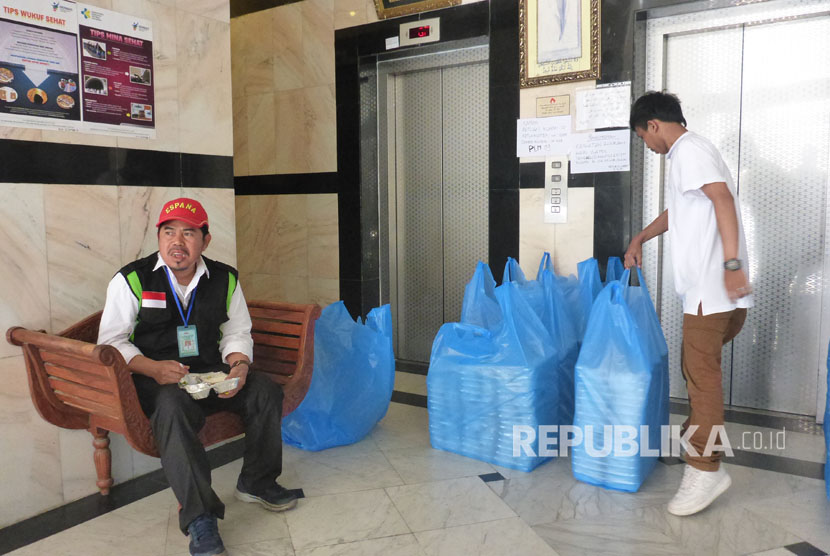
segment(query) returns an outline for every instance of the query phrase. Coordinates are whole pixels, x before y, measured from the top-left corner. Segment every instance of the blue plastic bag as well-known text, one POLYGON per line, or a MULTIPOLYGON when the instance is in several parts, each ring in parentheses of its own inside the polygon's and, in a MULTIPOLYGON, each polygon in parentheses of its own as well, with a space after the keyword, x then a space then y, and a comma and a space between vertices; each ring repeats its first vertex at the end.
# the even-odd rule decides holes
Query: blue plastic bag
MULTIPOLYGON (((427 381, 430 436, 432 447, 515 469, 529 471, 550 458, 539 456, 539 436, 532 444, 532 454, 521 451, 514 456, 514 426, 528 427, 535 432, 540 425, 556 424, 559 415, 556 355, 548 332, 537 315, 524 298, 517 283, 508 282, 494 289, 503 319, 487 328, 466 323, 450 323, 442 325, 433 344, 427 381)), ((484 273, 479 265, 475 273, 484 273)))
POLYGON ((588 320, 594 300, 602 287, 598 266, 596 259, 591 258, 578 263, 578 278, 572 275, 566 278, 558 277, 558 282, 573 316, 578 339, 581 343, 584 336, 588 320))
POLYGON ((573 309, 568 303, 562 290, 561 283, 553 271, 549 253, 545 252, 540 262, 537 278, 543 292, 542 310, 539 316, 551 336, 551 342, 557 354, 558 369, 557 373, 559 401, 559 414, 556 425, 569 425, 573 423, 574 411, 574 370, 579 351, 579 339, 573 309))
POLYGON ((577 364, 575 378, 576 402, 574 425, 582 434, 582 441, 573 449, 572 466, 574 477, 584 482, 608 488, 632 492, 637 491, 656 463, 658 454, 642 455, 646 447, 651 452, 660 451, 661 427, 668 424, 668 366, 667 347, 652 303, 639 270, 640 287, 628 286, 629 271, 624 272, 621 281, 610 282, 600 293, 594 303, 577 364), (629 446, 615 441, 616 434, 627 435, 634 432, 637 450, 628 456, 624 452, 629 446))
POLYGON ((527 280, 517 260, 509 256, 504 269, 502 284, 512 282, 516 284, 524 298, 530 305, 533 310, 540 316, 542 312, 544 303, 544 294, 541 283, 537 280, 527 280))
POLYGON ((461 318, 460 322, 488 329, 493 329, 501 323, 502 317, 501 309, 495 295, 496 284, 488 264, 478 261, 473 277, 466 286, 462 306, 461 318))
POLYGON ((621 277, 624 271, 624 268, 622 262, 619 257, 609 257, 608 260, 606 270, 606 277, 605 282, 606 284, 616 280, 620 280, 621 277))
POLYGON ((282 424, 283 440, 288 444, 306 450, 316 451, 336 446, 351 444, 363 438, 384 416, 388 408, 394 384, 395 364, 393 349, 391 309, 389 305, 371 309, 364 324, 353 321, 343 302, 339 301, 324 308, 315 326, 314 349, 314 369, 308 393, 296 410, 284 418, 282 424))

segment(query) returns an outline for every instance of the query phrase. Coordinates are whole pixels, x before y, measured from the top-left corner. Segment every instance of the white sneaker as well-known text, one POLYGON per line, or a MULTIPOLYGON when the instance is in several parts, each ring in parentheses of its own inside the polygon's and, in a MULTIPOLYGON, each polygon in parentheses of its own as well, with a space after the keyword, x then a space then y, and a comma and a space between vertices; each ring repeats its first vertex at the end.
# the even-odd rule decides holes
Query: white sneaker
POLYGON ((678 491, 669 503, 667 509, 669 513, 679 516, 686 516, 694 514, 706 508, 719 496, 728 489, 731 484, 731 479, 722 466, 716 471, 712 472, 702 471, 686 463, 683 477, 678 491))

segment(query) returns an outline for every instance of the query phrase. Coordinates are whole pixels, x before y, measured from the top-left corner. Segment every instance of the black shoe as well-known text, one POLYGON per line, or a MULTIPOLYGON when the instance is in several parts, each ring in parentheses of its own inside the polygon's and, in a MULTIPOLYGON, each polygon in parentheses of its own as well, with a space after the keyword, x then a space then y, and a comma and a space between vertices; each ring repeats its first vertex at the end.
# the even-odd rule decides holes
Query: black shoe
POLYGON ((189 548, 191 556, 227 556, 226 551, 218 531, 217 522, 217 518, 212 514, 202 514, 191 522, 188 526, 188 533, 191 537, 189 548))
POLYGON ((288 510, 296 506, 297 502, 297 496, 281 486, 276 482, 270 487, 263 492, 256 493, 247 492, 240 479, 238 480, 235 495, 238 500, 245 502, 259 503, 266 509, 270 511, 283 511, 288 510))

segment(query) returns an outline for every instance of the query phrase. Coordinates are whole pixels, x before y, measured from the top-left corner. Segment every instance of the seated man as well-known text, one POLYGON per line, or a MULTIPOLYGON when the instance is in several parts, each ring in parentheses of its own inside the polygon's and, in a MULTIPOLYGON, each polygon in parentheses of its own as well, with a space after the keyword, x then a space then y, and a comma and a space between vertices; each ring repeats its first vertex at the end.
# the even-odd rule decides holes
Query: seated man
POLYGON ((234 268, 201 256, 211 241, 207 214, 199 202, 184 197, 165 203, 157 224, 158 252, 125 266, 110 280, 97 343, 113 345, 121 352, 131 371, 141 405, 151 422, 165 475, 180 505, 179 519, 181 531, 190 535, 190 553, 195 556, 225 555, 225 549, 217 529, 217 518, 224 518, 224 506, 211 487, 211 468, 198 435, 207 415, 224 409, 238 413, 243 420, 246 432, 243 464, 234 495, 244 502, 255 502, 272 511, 288 510, 296 505, 296 496, 276 483, 282 467, 281 417, 283 398, 282 388, 263 374, 249 371, 253 346, 250 315, 234 268), (238 388, 217 396, 213 391, 206 399, 195 400, 177 384, 186 373, 216 371, 229 371, 229 378, 239 378, 238 388))

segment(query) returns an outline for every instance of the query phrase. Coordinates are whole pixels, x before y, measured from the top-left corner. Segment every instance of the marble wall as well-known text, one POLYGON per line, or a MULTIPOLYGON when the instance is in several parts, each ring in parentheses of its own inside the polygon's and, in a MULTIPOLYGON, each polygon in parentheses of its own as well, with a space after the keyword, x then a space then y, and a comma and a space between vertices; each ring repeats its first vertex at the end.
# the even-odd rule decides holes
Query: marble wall
POLYGON ((336 116, 334 56, 335 1, 331 0, 306 0, 253 13, 231 20, 231 43, 233 82, 234 144, 234 175, 239 176, 323 172, 336 172, 336 116))
POLYGON ((248 299, 317 303, 322 307, 339 300, 338 211, 336 194, 298 195, 256 195, 236 196, 238 252, 240 279, 248 299))
MULTIPOLYGON (((333 172, 337 170, 335 75, 334 66, 334 29, 353 24, 366 23, 368 15, 374 13, 372 1, 307 0, 234 18, 231 23, 234 131, 234 176, 333 172)), ((248 297, 265 300, 318 303, 324 306, 339 299, 338 214, 336 194, 238 196, 236 200, 240 279, 248 297)))
MULTIPOLYGON (((234 191, 230 188, 153 187, 75 184, 0 183, 0 286, 0 331, 16 325, 56 332, 103 307, 107 283, 120 266, 157 249, 154 226, 163 202, 180 195, 200 198, 210 216, 213 239, 206 255, 233 264, 237 263, 234 191)), ((152 140, 0 127, 0 139, 15 139, 48 143, 70 143, 107 147, 228 156, 233 155, 231 89, 229 0, 96 0, 92 4, 154 21, 154 60, 157 138, 152 140)), ((90 433, 58 429, 42 420, 31 403, 21 349, 0 341, 0 500, 0 527, 97 491, 90 433)), ((158 460, 135 453, 120 435, 112 434, 113 476, 118 483, 159 467, 158 460)))

